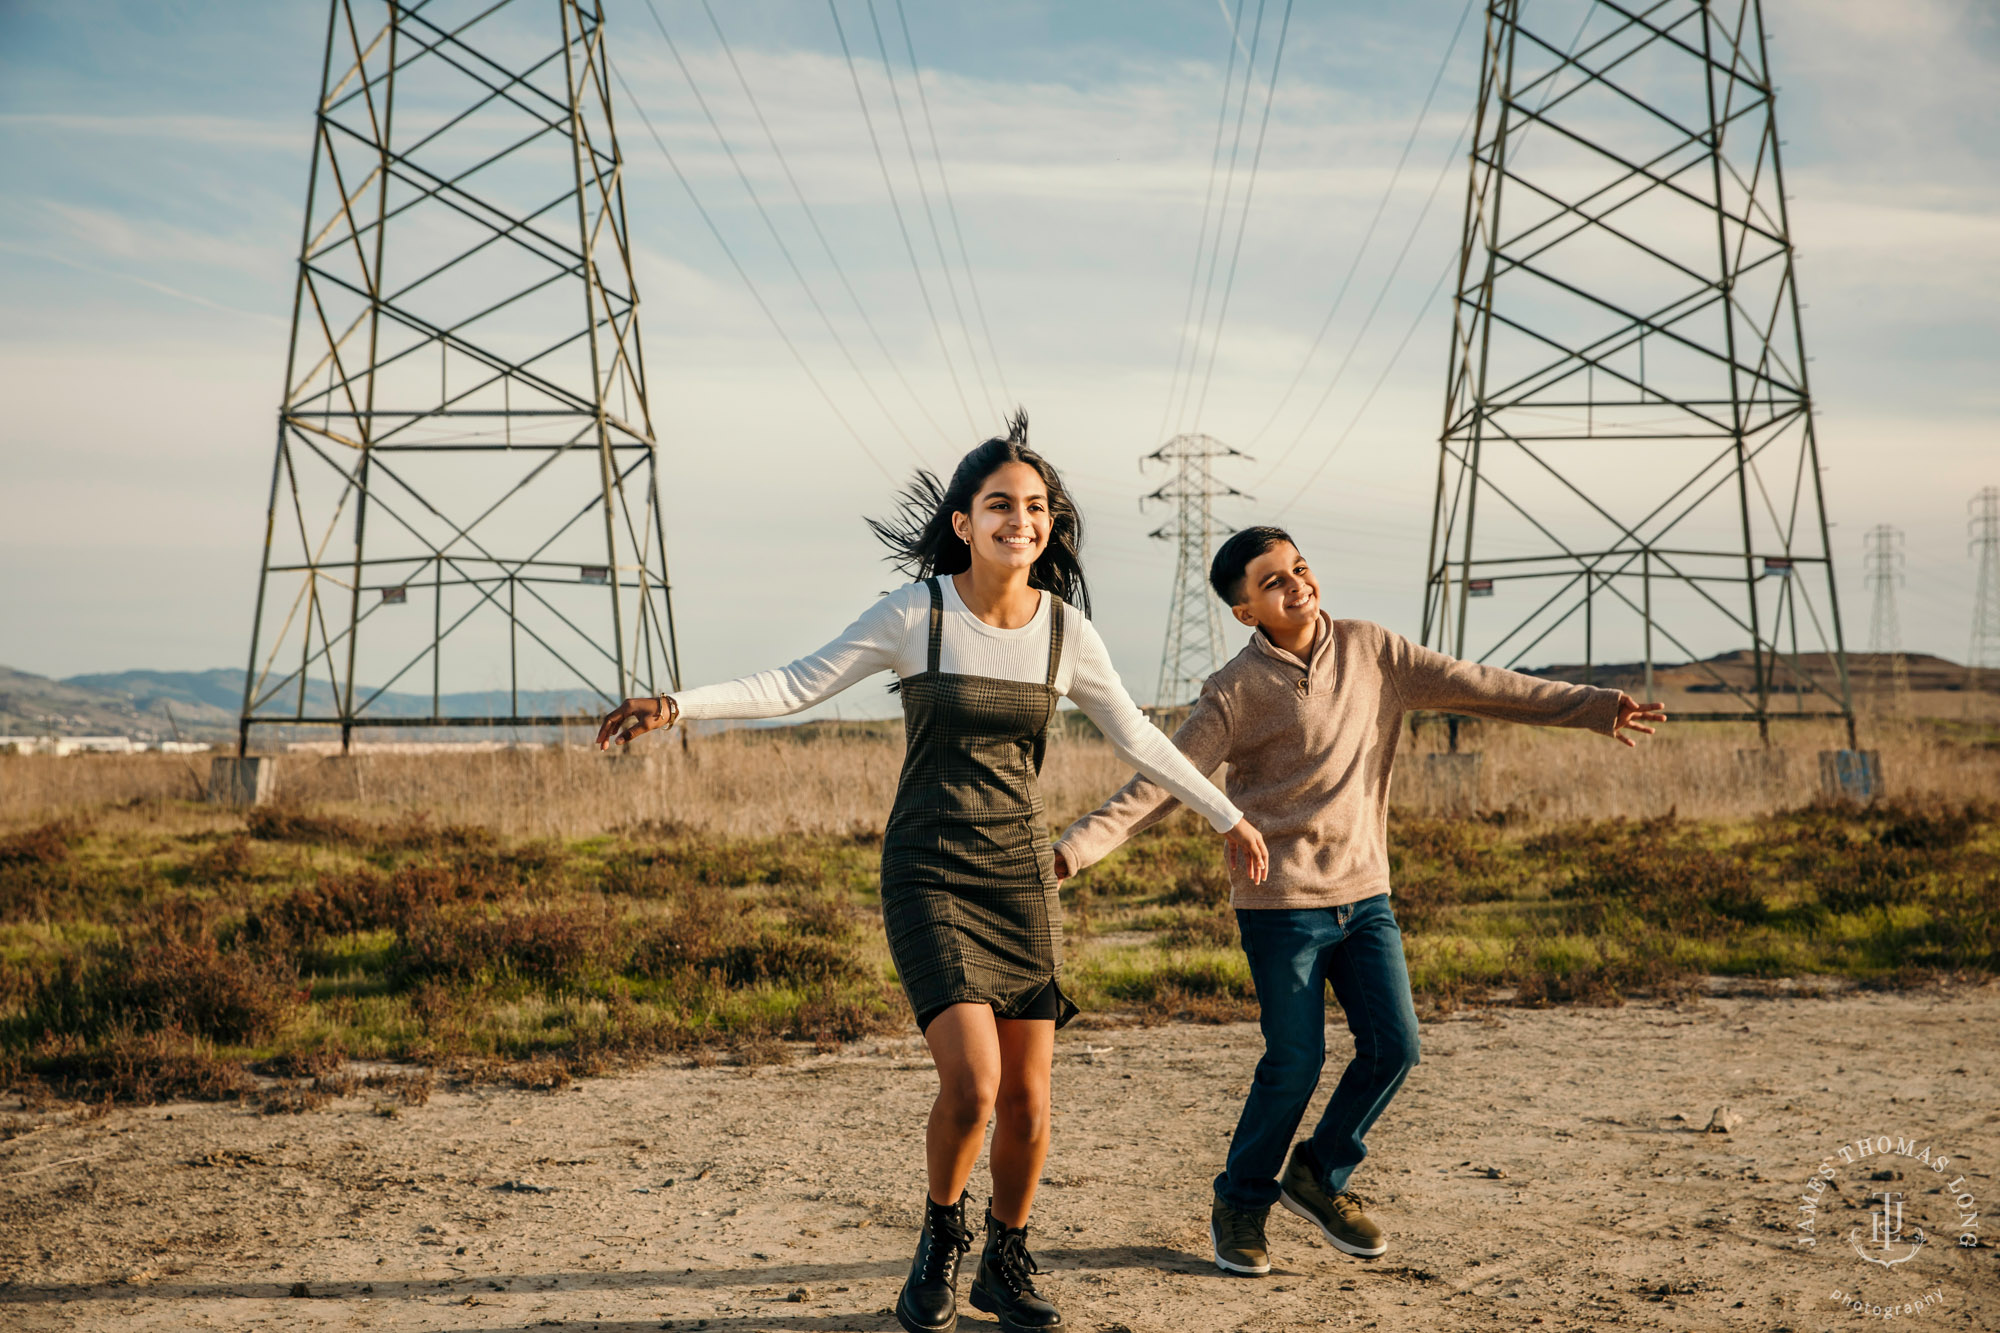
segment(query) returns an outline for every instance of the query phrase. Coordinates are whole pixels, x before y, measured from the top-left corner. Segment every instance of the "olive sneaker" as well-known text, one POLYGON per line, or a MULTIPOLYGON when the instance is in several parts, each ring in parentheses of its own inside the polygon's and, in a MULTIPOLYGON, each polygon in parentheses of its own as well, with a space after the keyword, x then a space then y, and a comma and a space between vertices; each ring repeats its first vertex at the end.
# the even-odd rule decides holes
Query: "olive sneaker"
POLYGON ((1294 1146, 1280 1181, 1280 1202, 1286 1209, 1317 1226, 1327 1241, 1341 1252, 1361 1258, 1380 1257, 1388 1248, 1382 1229, 1363 1212, 1363 1200, 1349 1190, 1330 1197, 1324 1189, 1309 1142, 1303 1140, 1294 1146))
POLYGON ((1261 1275, 1270 1272, 1265 1233, 1268 1210, 1246 1211, 1237 1209, 1217 1198, 1213 1203, 1211 1217, 1211 1236, 1215 1264, 1225 1271, 1247 1275, 1261 1275))

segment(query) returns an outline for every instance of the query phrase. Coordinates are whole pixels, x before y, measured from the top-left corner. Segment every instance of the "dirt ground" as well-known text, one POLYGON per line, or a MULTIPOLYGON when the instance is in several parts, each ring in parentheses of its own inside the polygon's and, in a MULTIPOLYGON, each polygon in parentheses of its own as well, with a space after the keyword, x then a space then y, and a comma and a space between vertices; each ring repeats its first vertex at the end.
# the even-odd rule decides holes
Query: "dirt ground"
MULTIPOLYGON (((1388 1256, 1369 1263, 1341 1257, 1282 1210, 1269 1223, 1275 1269, 1266 1279, 1226 1278, 1209 1262, 1208 1191, 1260 1046, 1254 1027, 1070 1028, 1058 1044, 1054 1145, 1030 1240, 1072 1329, 1093 1333, 1344 1328, 1839 1329, 1884 1321, 1833 1296, 1898 1310, 1894 1323, 1949 1329, 2000 1330, 1995 1163, 2000 1144, 2000 986, 1816 999, 1716 998, 1614 1009, 1468 1011, 1426 1025, 1423 1061, 1371 1137, 1372 1154, 1354 1182, 1392 1238, 1388 1256), (1874 1245, 1871 1191, 1907 1194, 1898 1246, 1874 1245), (1853 1154, 1855 1139, 1904 1138, 1910 1155, 1853 1154), (1816 1198, 1816 1249, 1796 1244, 1803 1197, 1816 1198), (1920 1227, 1929 1241, 1901 1264, 1863 1263, 1862 1253, 1903 1254, 1920 1227), (1978 1247, 1958 1246, 1963 1202, 1976 1203, 1978 1247), (1741 1119, 1730 1133, 1704 1132, 1722 1106, 1741 1119), (1835 1177, 1821 1195, 1806 1188, 1824 1160, 1835 1177), (1943 1175, 1912 1154, 1950 1157, 1943 1175)), ((658 1068, 545 1093, 477 1087, 386 1117, 364 1095, 303 1116, 210 1105, 119 1110, 88 1123, 53 1123, 0 1145, 0 1327, 33 1330, 327 1329, 882 1330, 908 1261, 920 1195, 920 1135, 933 1077, 914 1037, 768 1068, 658 1068)), ((963 1328, 997 1327, 968 1308, 963 1328)), ((1336 1030, 1331 1065, 1351 1048, 1336 1030)))

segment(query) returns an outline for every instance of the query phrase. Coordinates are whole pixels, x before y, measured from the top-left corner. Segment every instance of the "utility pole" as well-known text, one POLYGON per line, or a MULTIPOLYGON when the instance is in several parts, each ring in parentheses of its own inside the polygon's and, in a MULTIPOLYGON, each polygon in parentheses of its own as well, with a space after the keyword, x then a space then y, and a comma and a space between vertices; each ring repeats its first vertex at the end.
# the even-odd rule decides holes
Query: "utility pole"
POLYGON ((1889 694, 1886 711, 1900 717, 1909 713, 1910 691, 1907 662, 1902 650, 1896 589, 1903 583, 1903 534, 1892 525, 1878 524, 1864 535, 1864 582, 1873 592, 1869 650, 1876 659, 1874 677, 1878 709, 1882 709, 1882 658, 1889 659, 1889 694))
POLYGON ((1191 704, 1204 681, 1224 662, 1224 610, 1206 580, 1217 540, 1235 529, 1217 523, 1212 510, 1216 498, 1250 498, 1213 477, 1216 461, 1249 457, 1205 434, 1177 435, 1141 462, 1172 469, 1166 481, 1140 502, 1170 505, 1172 517, 1149 536, 1176 545, 1176 568, 1155 702, 1161 709, 1191 704))
POLYGON ((1977 563, 1976 591, 1968 656, 1968 691, 1979 692, 1985 688, 1984 672, 2000 666, 2000 487, 1983 487, 1969 504, 1969 549, 1977 563))
POLYGON ((1643 660, 1650 676, 1657 645, 1694 665, 1713 704, 1675 719, 1754 721, 1764 738, 1776 718, 1844 719, 1852 745, 1853 719, 1785 197, 1775 96, 1759 0, 1662 0, 1640 8, 1597 0, 1559 7, 1488 0, 1421 621, 1424 645, 1508 667, 1582 651, 1586 674, 1605 661, 1643 660), (1704 660, 1742 646, 1739 664, 1704 660))
POLYGON ((357 727, 543 726, 678 685, 679 675, 649 401, 601 2, 586 0, 460 6, 399 0, 331 0, 287 360, 239 736, 241 754, 255 725, 337 725, 345 748, 357 727), (558 712, 521 696, 538 688, 567 690, 576 703, 558 712), (428 695, 428 708, 391 712, 389 691, 428 695))

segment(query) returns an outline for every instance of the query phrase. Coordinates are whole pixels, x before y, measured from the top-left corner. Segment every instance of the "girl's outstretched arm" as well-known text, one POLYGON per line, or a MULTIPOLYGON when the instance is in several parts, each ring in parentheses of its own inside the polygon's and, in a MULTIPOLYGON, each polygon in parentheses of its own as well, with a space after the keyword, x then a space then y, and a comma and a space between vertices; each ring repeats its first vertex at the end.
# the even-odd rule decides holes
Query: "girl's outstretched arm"
POLYGON ((764 671, 721 684, 699 687, 653 698, 629 698, 604 718, 596 742, 601 749, 684 719, 758 719, 794 714, 829 698, 870 675, 892 668, 906 635, 913 588, 921 591, 920 585, 912 585, 882 598, 826 646, 779 669, 764 671))

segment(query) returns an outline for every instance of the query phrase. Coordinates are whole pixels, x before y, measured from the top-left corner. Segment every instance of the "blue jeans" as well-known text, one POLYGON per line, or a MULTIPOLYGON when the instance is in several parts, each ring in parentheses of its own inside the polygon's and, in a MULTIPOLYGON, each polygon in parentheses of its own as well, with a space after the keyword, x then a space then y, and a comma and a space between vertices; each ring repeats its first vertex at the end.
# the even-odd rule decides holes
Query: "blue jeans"
POLYGON ((1419 1038, 1400 932, 1386 893, 1330 909, 1239 909, 1236 914, 1261 1010, 1260 1022, 1266 1048, 1231 1142, 1225 1170, 1215 1181, 1216 1196, 1235 1208, 1252 1212, 1268 1209, 1280 1196, 1278 1177, 1295 1132, 1318 1085, 1325 1055, 1326 987, 1329 982, 1347 1020, 1356 1048, 1309 1140, 1325 1190, 1338 1194, 1367 1153, 1362 1140, 1419 1060, 1419 1038))

